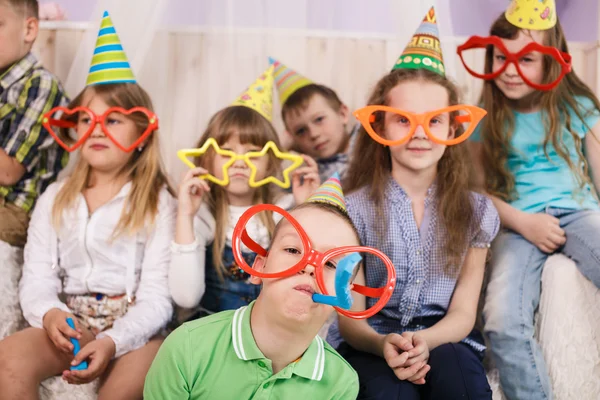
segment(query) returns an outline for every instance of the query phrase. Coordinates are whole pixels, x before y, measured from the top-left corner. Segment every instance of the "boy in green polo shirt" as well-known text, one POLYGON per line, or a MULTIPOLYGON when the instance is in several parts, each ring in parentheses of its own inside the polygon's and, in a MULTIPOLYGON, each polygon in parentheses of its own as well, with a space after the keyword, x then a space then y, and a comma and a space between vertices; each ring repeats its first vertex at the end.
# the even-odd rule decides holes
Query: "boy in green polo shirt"
MULTIPOLYGON (((334 308, 313 301, 312 296, 317 289, 314 265, 308 264, 302 271, 284 278, 271 279, 252 277, 252 282, 263 285, 258 300, 235 311, 226 311, 186 323, 173 332, 162 345, 146 377, 144 395, 145 400, 172 399, 268 399, 272 400, 315 399, 356 399, 358 392, 357 374, 347 362, 317 334, 332 312, 334 308)), ((328 194, 317 191, 308 202, 297 207, 290 213, 305 231, 313 249, 322 252, 342 246, 359 246, 359 237, 344 208, 343 196, 327 201, 328 194)), ((253 268, 264 273, 273 273, 285 270, 301 260, 303 244, 291 223, 284 219, 276 227, 268 255, 257 256, 253 268)), ((329 264, 335 260, 326 263, 334 272, 323 272, 324 283, 329 293, 334 293, 335 269, 329 264)), ((328 181, 330 191, 332 184, 328 181)))

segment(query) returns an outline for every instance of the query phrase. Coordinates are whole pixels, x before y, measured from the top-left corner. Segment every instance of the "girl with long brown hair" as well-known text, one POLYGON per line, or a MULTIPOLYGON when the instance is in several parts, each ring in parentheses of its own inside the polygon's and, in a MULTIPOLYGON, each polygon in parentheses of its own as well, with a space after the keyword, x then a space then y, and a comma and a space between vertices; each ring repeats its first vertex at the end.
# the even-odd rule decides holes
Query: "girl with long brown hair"
POLYGON ((482 74, 474 74, 485 79, 481 102, 488 115, 474 135, 470 144, 476 163, 474 170, 478 186, 491 197, 499 212, 504 229, 493 244, 490 280, 487 287, 484 311, 484 330, 489 337, 494 360, 499 369, 502 388, 508 399, 552 399, 552 387, 541 349, 534 337, 534 314, 540 302, 542 269, 549 255, 560 252, 573 259, 584 276, 600 288, 600 245, 596 238, 600 229, 600 215, 596 191, 600 186, 600 105, 597 98, 570 68, 570 58, 564 33, 553 9, 553 2, 515 2, 493 24, 488 38, 472 38, 458 49, 464 60, 468 59, 467 51, 478 47, 485 50, 485 66, 482 74), (542 18, 529 6, 549 9, 548 18, 542 18))
POLYGON ((3 396, 10 398, 37 398, 39 382, 58 374, 70 384, 84 384, 101 377, 99 399, 141 398, 145 376, 162 340, 156 336, 171 318, 173 309, 168 289, 169 245, 174 233, 175 201, 161 163, 158 130, 158 117, 154 114, 149 96, 135 81, 109 16, 105 13, 86 87, 67 108, 57 108, 44 115, 43 123, 59 143, 69 151, 80 149, 79 158, 72 174, 63 181, 52 184, 39 199, 31 218, 19 295, 24 316, 31 327, 0 341, 0 384, 3 396), (79 339, 81 348, 74 358, 74 346, 69 339, 79 339), (73 327, 66 321, 71 318, 73 327))
MULTIPOLYGON (((355 112, 362 124, 346 183, 348 211, 359 232, 363 245, 379 248, 390 257, 396 268, 398 280, 391 299, 381 311, 367 321, 339 317, 339 333, 335 326, 330 331, 328 339, 358 372, 361 383, 359 398, 380 399, 429 399, 452 398, 491 399, 491 393, 481 361, 485 348, 480 334, 473 330, 480 290, 482 286, 487 249, 499 227, 498 215, 490 200, 468 190, 468 167, 465 146, 458 144, 466 139, 485 112, 476 107, 459 104, 457 88, 445 76, 434 13, 432 9, 391 72, 378 82, 369 100, 370 106, 355 112)), ((366 254, 364 269, 359 272, 355 282, 374 287, 385 285, 382 281, 384 266, 366 254)), ((373 299, 355 296, 353 308, 362 309, 372 305, 373 299)))
MULTIPOLYGON (((196 159, 196 167, 187 172, 179 188, 179 201, 175 240, 169 276, 171 294, 178 305, 193 310, 200 304, 191 318, 244 306, 257 298, 261 287, 251 284, 248 276, 235 262, 231 247, 233 229, 239 217, 252 205, 265 203, 276 204, 285 209, 291 208, 294 204, 303 202, 320 184, 316 162, 307 156, 303 156, 306 165, 293 171, 291 178, 293 194, 285 193, 272 183, 256 187, 250 186, 251 180, 262 181, 269 177, 282 177, 282 162, 270 149, 264 156, 251 159, 257 174, 253 178, 248 163, 241 158, 230 164, 229 158, 215 151, 214 147, 240 155, 261 150, 271 141, 280 149, 279 138, 271 122, 271 100, 273 84, 272 66, 230 106, 219 111, 211 119, 197 146, 201 148, 212 141, 206 152, 196 159), (214 176, 213 180, 203 179, 208 174, 214 176), (225 184, 225 177, 229 175, 229 182, 225 184)), ((265 213, 252 220, 250 227, 252 236, 267 248, 274 228, 276 216, 265 213)), ((255 254, 249 251, 245 256, 251 266, 255 254)))

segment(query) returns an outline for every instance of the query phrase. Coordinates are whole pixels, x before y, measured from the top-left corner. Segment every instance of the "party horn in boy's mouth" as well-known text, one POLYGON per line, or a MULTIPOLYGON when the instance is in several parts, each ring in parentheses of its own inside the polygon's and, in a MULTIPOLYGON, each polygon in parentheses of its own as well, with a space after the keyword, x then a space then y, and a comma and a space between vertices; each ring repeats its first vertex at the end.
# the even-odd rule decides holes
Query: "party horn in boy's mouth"
POLYGON ((341 259, 336 267, 335 286, 336 295, 332 296, 315 293, 312 297, 313 301, 316 302, 347 310, 351 308, 353 302, 353 298, 350 290, 351 288, 351 280, 354 275, 355 268, 357 267, 361 260, 361 256, 357 253, 352 253, 341 259))

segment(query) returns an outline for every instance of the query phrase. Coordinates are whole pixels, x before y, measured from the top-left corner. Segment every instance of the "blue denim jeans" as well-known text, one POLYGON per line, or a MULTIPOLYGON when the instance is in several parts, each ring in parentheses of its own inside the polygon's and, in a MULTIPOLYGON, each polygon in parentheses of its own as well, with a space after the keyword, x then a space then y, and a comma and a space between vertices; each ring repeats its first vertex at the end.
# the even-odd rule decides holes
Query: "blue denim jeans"
MULTIPOLYGON (((524 399, 530 400, 552 399, 552 388, 541 348, 534 338, 534 314, 538 307, 540 299, 542 270, 548 255, 542 252, 534 245, 518 234, 512 231, 502 231, 491 246, 491 274, 487 289, 483 313, 484 321, 484 331, 490 341, 490 349, 495 363, 499 370, 502 389, 509 400, 524 399)), ((600 288, 600 241, 597 236, 600 231, 600 211, 587 210, 583 211, 547 208, 545 212, 559 218, 561 228, 565 230, 567 240, 565 245, 557 250, 575 261, 580 272, 600 288)))

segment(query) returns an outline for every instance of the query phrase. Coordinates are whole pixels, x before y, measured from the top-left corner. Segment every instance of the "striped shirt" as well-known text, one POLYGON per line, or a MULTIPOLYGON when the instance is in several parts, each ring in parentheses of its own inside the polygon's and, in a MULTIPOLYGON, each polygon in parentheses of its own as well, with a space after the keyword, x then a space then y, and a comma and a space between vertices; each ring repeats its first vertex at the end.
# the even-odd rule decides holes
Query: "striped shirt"
MULTIPOLYGON (((380 334, 398 333, 421 330, 427 326, 420 321, 434 319, 429 317, 443 317, 447 312, 458 278, 458 271, 452 274, 446 272, 447 257, 444 250, 445 229, 441 226, 437 211, 435 183, 429 190, 425 202, 425 213, 421 225, 417 227, 412 209, 411 200, 394 179, 390 178, 387 185, 383 205, 383 214, 386 218, 387 229, 383 238, 379 239, 378 228, 382 222, 369 195, 369 187, 363 188, 346 197, 349 215, 356 226, 363 244, 380 249, 390 258, 395 267, 397 275, 397 283, 391 298, 384 308, 377 314, 367 321, 380 334)), ((468 232, 468 247, 487 248, 495 237, 499 229, 500 223, 498 214, 490 199, 480 194, 472 193, 472 200, 475 224, 468 232)), ((387 277, 386 268, 379 259, 367 254, 365 262, 365 276, 368 287, 384 287, 387 277)), ((336 325, 331 329, 327 340, 336 348, 342 340, 336 325)), ((468 337, 463 341, 478 351, 486 349, 483 345, 468 337)), ((367 307, 373 306, 377 299, 367 298, 367 307)), ((463 254, 463 261, 467 251, 466 247, 463 254)))
POLYGON ((21 180, 11 187, 0 186, 0 197, 4 197, 7 202, 12 203, 29 213, 32 209, 38 197, 56 178, 61 169, 67 164, 68 154, 57 144, 53 138, 41 124, 42 115, 57 106, 67 104, 68 100, 58 80, 44 68, 34 55, 29 54, 16 63, 0 77, 0 146, 6 153, 24 166, 26 171, 21 180))

